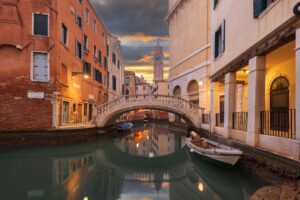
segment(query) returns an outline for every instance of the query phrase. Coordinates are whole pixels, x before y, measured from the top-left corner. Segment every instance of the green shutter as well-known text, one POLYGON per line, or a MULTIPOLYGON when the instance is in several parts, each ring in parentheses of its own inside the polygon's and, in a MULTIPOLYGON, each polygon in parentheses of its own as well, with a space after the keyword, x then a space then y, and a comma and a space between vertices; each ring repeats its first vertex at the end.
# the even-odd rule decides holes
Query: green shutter
POLYGON ((258 17, 267 7, 267 0, 254 0, 253 2, 253 6, 254 18, 258 18, 258 17))

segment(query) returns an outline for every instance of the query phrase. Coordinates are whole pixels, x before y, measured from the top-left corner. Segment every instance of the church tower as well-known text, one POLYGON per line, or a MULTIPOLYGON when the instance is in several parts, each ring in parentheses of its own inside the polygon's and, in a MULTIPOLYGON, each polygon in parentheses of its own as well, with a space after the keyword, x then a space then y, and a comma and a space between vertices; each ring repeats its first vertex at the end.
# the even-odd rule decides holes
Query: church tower
POLYGON ((163 49, 160 45, 158 40, 157 46, 155 47, 154 56, 154 81, 163 81, 164 77, 164 62, 163 49))

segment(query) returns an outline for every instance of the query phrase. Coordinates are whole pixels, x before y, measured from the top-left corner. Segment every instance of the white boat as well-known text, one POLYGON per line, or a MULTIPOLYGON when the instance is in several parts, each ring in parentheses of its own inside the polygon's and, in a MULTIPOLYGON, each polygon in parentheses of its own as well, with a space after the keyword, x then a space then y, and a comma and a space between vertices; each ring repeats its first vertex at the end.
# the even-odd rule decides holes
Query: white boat
POLYGON ((194 152, 200 155, 204 158, 209 161, 213 161, 215 163, 219 163, 232 166, 236 164, 243 154, 243 152, 239 150, 230 147, 210 140, 205 138, 201 138, 192 134, 192 136, 186 139, 187 146, 189 147, 191 152, 194 152))

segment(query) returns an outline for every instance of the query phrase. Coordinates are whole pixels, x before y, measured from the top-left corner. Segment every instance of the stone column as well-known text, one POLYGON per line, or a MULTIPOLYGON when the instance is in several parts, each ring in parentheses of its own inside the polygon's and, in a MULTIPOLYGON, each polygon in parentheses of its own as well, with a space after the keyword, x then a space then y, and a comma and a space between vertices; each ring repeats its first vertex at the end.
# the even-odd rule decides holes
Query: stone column
POLYGON ((264 56, 257 56, 249 60, 249 81, 248 88, 249 86, 248 93, 248 131, 246 139, 246 143, 249 145, 253 146, 257 146, 258 144, 259 135, 260 127, 260 112, 265 110, 265 75, 266 71, 265 67, 266 63, 265 58, 264 56))
POLYGON ((296 120, 296 140, 300 141, 300 29, 297 29, 296 34, 296 71, 296 85, 295 98, 296 120))
POLYGON ((216 120, 216 113, 220 112, 219 111, 219 82, 211 82, 210 87, 210 129, 211 133, 213 133, 215 132, 216 120))
POLYGON ((226 133, 225 138, 230 138, 229 129, 232 129, 232 113, 235 112, 235 108, 236 92, 236 73, 227 73, 225 76, 225 93, 224 112, 224 128, 226 129, 226 133))

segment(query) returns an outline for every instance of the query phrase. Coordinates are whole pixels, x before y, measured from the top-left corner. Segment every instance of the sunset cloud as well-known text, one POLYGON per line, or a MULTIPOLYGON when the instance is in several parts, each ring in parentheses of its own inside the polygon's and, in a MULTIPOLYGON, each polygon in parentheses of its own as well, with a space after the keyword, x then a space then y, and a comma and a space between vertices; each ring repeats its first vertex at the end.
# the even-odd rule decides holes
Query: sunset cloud
MULTIPOLYGON (((130 71, 131 71, 135 72, 137 76, 144 76, 145 80, 150 83, 153 82, 153 66, 151 65, 132 65, 130 66, 126 66, 125 70, 130 71)), ((168 66, 165 65, 164 68, 164 79, 168 79, 168 66)))
POLYGON ((126 42, 141 41, 145 43, 147 42, 151 42, 159 40, 162 41, 162 40, 167 41, 169 40, 169 37, 167 36, 161 36, 147 35, 143 34, 145 33, 138 32, 133 34, 120 36, 121 41, 126 42))

